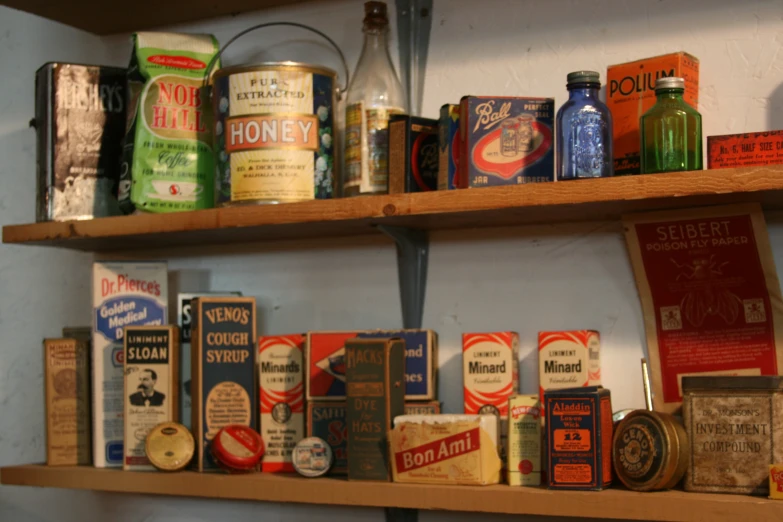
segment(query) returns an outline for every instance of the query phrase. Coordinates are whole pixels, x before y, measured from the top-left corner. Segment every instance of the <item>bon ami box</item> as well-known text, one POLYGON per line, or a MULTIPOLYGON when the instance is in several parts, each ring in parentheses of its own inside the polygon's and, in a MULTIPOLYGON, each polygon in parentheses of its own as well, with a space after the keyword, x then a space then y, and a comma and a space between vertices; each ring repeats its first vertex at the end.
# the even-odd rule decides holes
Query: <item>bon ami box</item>
POLYGON ((539 395, 543 399, 545 390, 568 388, 583 386, 597 386, 601 384, 600 363, 600 336, 597 331, 589 330, 579 330, 575 331, 549 332, 539 332, 539 395))
POLYGON ((125 326, 144 325, 165 325, 167 316, 167 266, 165 262, 95 262, 93 268, 92 395, 93 399, 93 463, 95 467, 120 467, 123 463, 123 440, 124 436, 123 413, 123 334, 125 326))
POLYGON ((437 369, 437 334, 431 330, 407 329, 409 330, 383 330, 336 332, 308 332, 306 350, 307 386, 307 400, 345 400, 345 341, 354 338, 388 338, 395 337, 403 339, 406 344, 406 371, 405 388, 406 400, 432 400, 436 398, 437 389, 435 376, 437 369))
POLYGON ((438 164, 439 159, 438 150, 438 121, 429 119, 406 115, 391 115, 388 128, 389 136, 389 193, 393 194, 432 191, 437 190, 438 164))
POLYGON ((401 339, 352 339, 347 341, 345 355, 347 392, 346 413, 348 428, 348 480, 390 481, 391 477, 388 447, 388 433, 392 428, 392 420, 404 412, 404 378, 405 344, 401 339))
POLYGON ((611 401, 609 389, 595 386, 546 391, 544 396, 546 415, 547 444, 547 465, 550 489, 574 489, 599 490, 610 486, 612 478, 612 440, 613 430, 611 401))
POLYGON ((708 169, 761 166, 783 163, 783 131, 768 131, 755 133, 713 136, 707 137, 708 169))
POLYGON ((493 415, 444 415, 406 415, 395 418, 394 428, 389 435, 393 478, 394 482, 473 485, 495 484, 500 482, 501 461, 498 455, 498 418, 493 415))
POLYGON ((554 180, 554 98, 481 97, 467 96, 462 98, 460 105, 460 138, 458 172, 458 187, 465 188, 511 185, 554 180))
POLYGON ((258 342, 258 355, 260 406, 260 432, 266 448, 262 463, 262 472, 295 472, 292 462, 292 453, 297 443, 303 438, 305 433, 304 416, 304 362, 303 357, 305 337, 302 333, 276 336, 260 336, 258 342))
POLYGON ((459 159, 459 127, 460 109, 459 105, 447 104, 442 106, 440 110, 439 129, 439 167, 437 180, 438 184, 438 190, 450 190, 458 188, 457 183, 457 166, 459 159))
POLYGON ((161 423, 178 421, 179 399, 179 334, 178 327, 173 325, 164 326, 130 326, 125 329, 124 344, 124 470, 155 470, 146 453, 146 439, 151 430, 161 423))
POLYGON ((200 292, 196 293, 178 293, 177 298, 177 322, 180 329, 180 390, 179 394, 180 400, 180 423, 190 429, 191 425, 191 337, 192 312, 191 303, 194 298, 202 296, 240 296, 241 292, 200 292))
POLYGON ((91 464, 90 395, 89 341, 69 338, 44 339, 44 374, 46 406, 46 465, 51 466, 66 466, 87 465, 91 464))
MULTIPOLYGON (((347 474, 347 439, 346 406, 345 402, 308 401, 307 410, 307 437, 314 436, 323 439, 331 446, 334 456, 334 463, 330 471, 331 474, 347 474)), ((436 401, 428 402, 405 402, 404 409, 404 415, 432 415, 441 413, 440 403, 436 401)))
POLYGON ((640 174, 640 144, 639 123, 641 116, 655 104, 656 98, 654 88, 657 79, 663 77, 683 77, 685 81, 684 100, 698 110, 699 72, 699 59, 684 52, 679 52, 621 64, 609 66, 607 72, 606 102, 612 114, 613 122, 614 171, 616 175, 633 174, 640 174))
POLYGON ((495 333, 463 333, 463 342, 464 412, 468 414, 480 414, 491 413, 505 417, 508 412, 508 398, 518 393, 518 354, 519 338, 517 332, 497 332, 495 333))
POLYGON ((192 329, 191 334, 192 356, 192 429, 196 444, 195 467, 197 471, 218 470, 209 450, 209 445, 219 430, 228 425, 237 424, 257 429, 258 397, 256 359, 256 303, 253 297, 198 297, 192 301, 192 329))

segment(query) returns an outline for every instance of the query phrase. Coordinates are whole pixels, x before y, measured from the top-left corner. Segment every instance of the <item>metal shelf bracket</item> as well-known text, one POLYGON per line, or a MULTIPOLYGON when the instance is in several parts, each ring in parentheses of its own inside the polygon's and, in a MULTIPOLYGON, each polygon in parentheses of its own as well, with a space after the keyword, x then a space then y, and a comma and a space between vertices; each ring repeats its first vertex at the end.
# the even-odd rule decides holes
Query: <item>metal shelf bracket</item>
POLYGON ((425 73, 432 22, 433 0, 396 0, 398 42, 402 84, 406 91, 408 106, 411 114, 421 116, 425 73))
POLYGON ((422 324, 427 275, 429 244, 427 231, 411 229, 403 227, 379 225, 377 229, 396 241, 399 284, 402 310, 403 328, 421 328, 422 324))

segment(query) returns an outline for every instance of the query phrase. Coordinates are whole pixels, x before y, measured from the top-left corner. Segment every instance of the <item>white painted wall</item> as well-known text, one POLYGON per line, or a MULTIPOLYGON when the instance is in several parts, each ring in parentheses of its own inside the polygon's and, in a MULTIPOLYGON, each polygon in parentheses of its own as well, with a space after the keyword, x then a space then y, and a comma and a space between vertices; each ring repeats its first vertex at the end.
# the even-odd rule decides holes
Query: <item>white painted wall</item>
MULTIPOLYGON (((783 0, 711 0, 551 0, 547 2, 436 0, 424 105, 425 115, 434 116, 442 103, 457 101, 462 94, 555 96, 560 103, 566 98, 565 75, 573 69, 592 68, 604 73, 607 65, 677 50, 686 50, 701 59, 701 107, 706 135, 783 128, 783 0)), ((473 232, 442 232, 433 234, 424 324, 440 332, 440 396, 447 412, 461 409, 460 333, 467 331, 515 329, 522 335, 522 392, 536 391, 535 332, 544 329, 598 328, 602 333, 604 384, 612 389, 615 409, 643 406, 639 369, 644 334, 638 297, 618 224, 586 223, 577 225, 532 227, 473 232)), ((388 328, 401 326, 393 245, 382 237, 213 250, 205 254, 197 249, 154 254, 168 259, 181 290, 236 289, 258 298, 261 332, 273 334, 311 329, 388 328)), ((42 461, 44 454, 40 338, 56 334, 63 325, 89 322, 89 255, 28 247, 0 246, 0 465, 42 461)), ((34 133, 26 125, 33 112, 33 73, 48 59, 125 64, 129 55, 127 36, 99 38, 0 7, 0 224, 34 220, 34 133)), ((0 520, 16 522, 98 520, 161 522, 232 520, 383 520, 381 509, 351 509, 145 497, 0 486, 0 520)), ((361 0, 326 2, 216 20, 182 29, 214 32, 222 42, 251 24, 273 20, 290 20, 311 24, 332 36, 343 49, 352 69, 360 51, 361 0)), ((226 63, 291 59, 339 67, 335 56, 305 33, 280 29, 260 32, 228 51, 226 63)), ((770 233, 776 259, 783 260, 783 227, 775 217, 770 233)), ((473 520, 479 516, 422 512, 421 522, 473 520)), ((512 520, 508 517, 480 517, 484 520, 512 520)))

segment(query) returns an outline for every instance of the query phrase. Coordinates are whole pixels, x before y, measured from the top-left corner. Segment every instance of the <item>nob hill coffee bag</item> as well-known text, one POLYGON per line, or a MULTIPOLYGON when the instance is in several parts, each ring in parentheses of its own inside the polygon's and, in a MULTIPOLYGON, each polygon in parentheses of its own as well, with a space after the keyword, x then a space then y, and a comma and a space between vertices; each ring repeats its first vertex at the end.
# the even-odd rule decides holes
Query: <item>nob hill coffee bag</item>
POLYGON ((209 445, 219 430, 226 426, 235 424, 257 428, 258 396, 256 364, 256 303, 253 297, 198 297, 192 301, 191 353, 192 428, 196 444, 195 466, 198 472, 218 469, 209 451, 209 445))
POLYGON ((93 265, 92 391, 93 403, 93 462, 95 467, 118 467, 123 464, 124 414, 123 389, 124 385, 123 372, 124 358, 123 349, 124 329, 128 326, 165 324, 167 316, 167 266, 165 262, 100 262, 93 265))
POLYGON ((217 41, 210 35, 141 32, 133 35, 133 50, 128 71, 127 108, 127 121, 120 173, 119 199, 122 209, 127 213, 137 210, 159 213, 211 208, 214 203, 214 165, 212 113, 208 91, 203 87, 210 63, 218 51, 217 41))

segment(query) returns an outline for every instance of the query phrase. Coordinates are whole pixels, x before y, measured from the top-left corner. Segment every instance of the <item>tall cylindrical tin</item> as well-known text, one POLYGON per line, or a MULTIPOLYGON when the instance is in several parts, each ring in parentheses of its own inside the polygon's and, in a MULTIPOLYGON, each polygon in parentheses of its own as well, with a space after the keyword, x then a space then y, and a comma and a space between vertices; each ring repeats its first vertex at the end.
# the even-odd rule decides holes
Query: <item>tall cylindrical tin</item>
POLYGON ((226 67, 217 71, 213 78, 213 103, 215 110, 215 132, 217 205, 257 203, 284 203, 332 197, 336 169, 334 113, 336 106, 336 73, 328 68, 292 62, 275 62, 249 66, 226 67))

